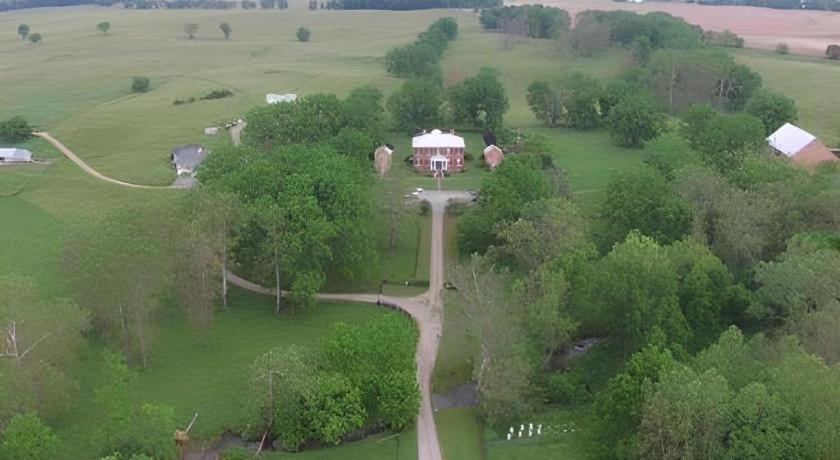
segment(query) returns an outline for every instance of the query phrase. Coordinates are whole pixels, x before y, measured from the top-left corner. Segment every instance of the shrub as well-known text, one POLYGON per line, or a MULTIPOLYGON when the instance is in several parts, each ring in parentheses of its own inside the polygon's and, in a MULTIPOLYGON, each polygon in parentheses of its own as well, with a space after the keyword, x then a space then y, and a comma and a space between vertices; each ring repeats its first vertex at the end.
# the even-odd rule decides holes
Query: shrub
POLYGON ((834 44, 828 46, 825 53, 827 59, 836 60, 840 60, 840 45, 834 44))
POLYGON ((150 83, 148 77, 142 76, 137 76, 133 78, 133 79, 131 88, 133 92, 147 92, 150 83))
POLYGON ((778 54, 785 55, 789 53, 789 46, 785 43, 778 43, 774 51, 778 54))
POLYGON ((189 97, 191 98, 183 99, 176 99, 173 101, 173 105, 180 105, 192 103, 196 101, 195 97, 189 97))
POLYGON ((565 373, 557 373, 548 377, 546 388, 546 395, 550 402, 558 404, 568 405, 575 404, 585 401, 588 395, 584 386, 573 382, 569 375, 565 373))
POLYGON ((656 110, 653 104, 643 97, 630 97, 620 102, 611 110, 607 120, 608 129, 616 143, 621 146, 639 148, 643 147, 645 142, 654 138, 663 130, 665 123, 665 116, 656 110))
POLYGON ((27 38, 30 42, 35 43, 42 41, 42 35, 38 33, 28 34, 27 38))
POLYGON ((782 126, 784 123, 797 121, 798 114, 795 102, 791 99, 783 95, 762 89, 755 92, 746 105, 744 111, 760 119, 764 125, 765 129, 765 134, 769 135, 782 126))
POLYGON ((21 142, 32 136, 33 128, 23 117, 15 116, 5 120, 0 120, 0 140, 7 142, 21 142))
POLYGON ((5 428, 3 440, 0 444, 0 458, 17 459, 45 460, 55 458, 59 450, 59 440, 49 427, 44 424, 34 412, 15 416, 5 428))
POLYGON ((310 39, 311 33, 310 29, 309 29, 305 27, 300 27, 297 31, 296 35, 299 42, 308 42, 310 39))
POLYGON ((200 98, 201 100, 205 100, 220 99, 228 97, 233 96, 233 92, 228 89, 222 89, 218 90, 213 90, 200 98))
POLYGON ((242 0, 241 5, 242 9, 255 9, 256 7, 256 2, 255 2, 251 0, 242 0))

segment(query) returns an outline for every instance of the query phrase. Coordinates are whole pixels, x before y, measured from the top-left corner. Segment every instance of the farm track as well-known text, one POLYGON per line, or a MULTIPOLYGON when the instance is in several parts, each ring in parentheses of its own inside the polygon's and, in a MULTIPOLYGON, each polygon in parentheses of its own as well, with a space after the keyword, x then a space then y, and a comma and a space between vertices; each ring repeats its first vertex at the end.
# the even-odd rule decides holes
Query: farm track
MULTIPOLYGON (((402 311, 409 315, 417 325, 419 332, 417 347, 417 376, 421 394, 421 406, 417 421, 418 451, 418 460, 443 460, 434 418, 431 393, 431 380, 435 365, 442 332, 443 315, 444 235, 443 220, 447 205, 452 202, 467 202, 471 196, 468 192, 446 191, 428 191, 420 194, 419 199, 430 203, 432 210, 432 224, 429 284, 429 291, 416 297, 397 297, 363 293, 318 293, 318 299, 325 301, 352 302, 382 305, 402 311)), ((36 132, 35 135, 49 142, 63 154, 91 176, 110 183, 136 189, 178 189, 171 186, 152 186, 129 183, 105 176, 88 165, 69 149, 46 132, 36 132)), ((276 295, 276 290, 253 283, 228 271, 224 274, 230 283, 246 290, 264 295, 276 295)))
POLYGON ((183 187, 144 185, 131 183, 122 181, 103 175, 90 166, 59 141, 53 137, 47 132, 35 132, 34 135, 47 141, 59 150, 65 156, 90 175, 101 180, 126 187, 138 189, 180 189, 183 187))

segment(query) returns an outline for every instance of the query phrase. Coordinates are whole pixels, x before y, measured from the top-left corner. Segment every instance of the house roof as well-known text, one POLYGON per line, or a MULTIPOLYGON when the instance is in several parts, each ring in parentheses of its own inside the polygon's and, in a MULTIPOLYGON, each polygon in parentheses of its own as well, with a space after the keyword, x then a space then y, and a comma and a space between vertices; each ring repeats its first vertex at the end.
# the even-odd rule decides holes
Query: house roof
POLYGON ((31 160, 32 155, 29 151, 24 149, 10 148, 0 148, 0 158, 15 160, 27 161, 31 160))
POLYGON ((792 157, 803 149, 817 138, 813 135, 790 123, 786 123, 766 139, 770 146, 789 157, 792 157))
POLYGON ((207 151, 201 146, 194 143, 174 148, 171 154, 172 161, 180 168, 193 170, 198 167, 207 155, 207 151))
POLYGON ((440 130, 436 129, 428 133, 413 137, 412 142, 412 148, 465 148, 464 138, 453 134, 443 133, 440 130))

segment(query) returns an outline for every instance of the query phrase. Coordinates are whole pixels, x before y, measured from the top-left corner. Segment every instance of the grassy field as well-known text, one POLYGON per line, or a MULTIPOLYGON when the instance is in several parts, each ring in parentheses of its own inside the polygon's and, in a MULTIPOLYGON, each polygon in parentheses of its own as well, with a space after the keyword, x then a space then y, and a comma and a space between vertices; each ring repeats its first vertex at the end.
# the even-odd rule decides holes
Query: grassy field
MULTIPOLYGON (((293 344, 311 345, 316 343, 339 322, 360 325, 382 316, 400 314, 389 310, 366 305, 321 304, 293 315, 275 315, 272 310, 272 299, 232 290, 230 311, 217 314, 215 325, 209 333, 203 334, 188 327, 177 310, 160 317, 148 368, 141 371, 138 386, 141 400, 166 404, 174 408, 177 420, 186 425, 195 411, 200 414, 191 434, 200 439, 213 438, 225 430, 238 426, 241 421, 239 408, 249 389, 249 366, 259 354, 275 347, 293 344)), ((99 416, 92 400, 101 365, 101 345, 91 344, 84 352, 76 371, 82 390, 79 396, 78 409, 60 423, 57 431, 67 450, 67 458, 92 458, 101 444, 99 416)), ((395 447, 395 443, 383 441, 386 449, 395 447)))
MULTIPOLYGON (((27 10, 0 14, 0 119, 20 114, 50 132, 102 173, 124 180, 148 184, 169 184, 175 177, 167 159, 173 146, 200 142, 212 148, 229 142, 227 138, 203 136, 201 129, 221 120, 234 119, 264 100, 264 93, 348 92, 353 87, 370 83, 389 93, 402 82, 384 74, 383 57, 388 48, 410 42, 436 18, 449 15, 458 19, 461 33, 444 55, 443 68, 447 85, 458 82, 485 66, 498 69, 511 101, 505 125, 537 130, 549 139, 557 163, 566 169, 573 199, 592 209, 613 172, 640 167, 643 152, 614 147, 604 131, 582 132, 542 128, 525 105, 525 88, 534 79, 551 79, 576 69, 604 78, 617 75, 627 63, 624 53, 613 52, 591 59, 574 58, 548 41, 523 40, 506 50, 499 35, 481 31, 474 13, 457 10, 434 10, 411 12, 307 11, 302 1, 293 1, 291 10, 266 12, 194 10, 142 11, 91 7, 27 10), (223 88, 232 89, 234 97, 175 106, 171 102, 223 88), (12 32, 23 21, 45 39, 38 45, 23 42, 12 32), (149 93, 131 94, 129 86, 134 75, 147 75, 153 84, 149 93), (312 42, 296 43, 293 32, 301 25, 312 28, 312 42), (181 29, 186 22, 200 23, 197 39, 189 41, 181 29), (231 39, 225 42, 216 27, 226 21, 234 28, 231 39), (107 36, 100 35, 93 26, 107 19, 113 27, 107 36)), ((339 321, 362 323, 386 312, 370 307, 325 304, 291 317, 272 315, 271 301, 236 292, 231 312, 219 314, 213 332, 202 338, 187 328, 175 311, 162 316, 150 368, 140 374, 141 392, 146 399, 172 405, 186 422, 195 410, 202 412, 194 431, 198 437, 212 437, 233 423, 238 394, 245 390, 247 364, 265 348, 288 343, 313 343, 339 321)), ((66 296, 68 287, 57 266, 65 234, 91 224, 116 209, 133 204, 164 205, 178 192, 126 189, 91 178, 39 139, 23 145, 51 163, 34 167, 0 167, 0 229, 5 237, 0 249, 0 272, 32 276, 45 297, 66 296)), ((743 50, 736 55, 761 73, 767 86, 797 99, 802 126, 831 141, 839 135, 840 113, 831 104, 840 69, 836 63, 743 50)), ((513 458, 580 457, 581 441, 572 436, 506 443, 494 438, 481 443, 473 411, 457 410, 437 414, 447 458, 513 458)), ((91 342, 72 371, 82 385, 78 411, 55 427, 67 444, 68 458, 91 458, 97 445, 97 412, 89 402, 101 361, 101 345, 91 342)), ((396 249, 382 258, 382 278, 398 280, 428 280, 429 219, 412 213, 401 221, 396 249)), ((470 342, 456 322, 446 320, 434 383, 435 391, 443 392, 470 379, 470 342)), ((398 437, 382 436, 346 446, 278 457, 325 458, 416 458, 416 438, 410 430, 398 437)), ((463 131, 471 156, 467 172, 444 179, 443 188, 476 189, 488 172, 481 163, 481 137, 478 132, 463 131)), ((410 153, 410 135, 393 132, 388 139, 396 148, 393 172, 407 193, 415 187, 436 188, 434 179, 414 173, 402 159, 410 153)), ((454 221, 448 217, 446 226, 449 258, 454 256, 454 221)), ((425 289, 387 286, 387 294, 415 295, 425 289)), ((448 293, 446 318, 456 318, 458 304, 448 293)), ((545 417, 578 422, 580 415, 561 412, 545 417)), ((378 289, 372 286, 334 286, 343 290, 378 289)))
POLYGON ((837 106, 836 88, 840 78, 840 62, 795 55, 782 56, 768 51, 748 50, 744 49, 736 52, 737 59, 760 73, 765 86, 794 99, 799 110, 799 119, 797 124, 823 140, 827 145, 840 147, 840 111, 837 106))
POLYGON ((435 420, 438 430, 443 457, 448 460, 479 460, 483 458, 482 427, 478 422, 475 409, 469 408, 457 408, 455 409, 442 410, 435 413, 435 420))

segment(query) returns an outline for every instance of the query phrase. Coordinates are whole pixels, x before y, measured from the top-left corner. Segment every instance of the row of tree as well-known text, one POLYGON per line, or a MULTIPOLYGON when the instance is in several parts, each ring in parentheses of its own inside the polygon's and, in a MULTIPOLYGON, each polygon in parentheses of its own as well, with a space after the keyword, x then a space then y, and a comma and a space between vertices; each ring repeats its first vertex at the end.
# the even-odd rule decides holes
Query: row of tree
POLYGON ((800 9, 819 10, 840 11, 840 1, 836 0, 697 0, 697 4, 714 5, 731 5, 750 6, 780 9, 800 9))
POLYGON ((484 29, 498 31, 503 33, 541 39, 553 39, 558 38, 570 29, 571 17, 567 11, 554 7, 548 7, 541 5, 524 5, 520 6, 504 6, 496 8, 485 8, 481 10, 479 21, 484 29))
POLYGON ((554 82, 537 81, 528 86, 527 102, 535 116, 550 126, 560 126, 583 130, 606 126, 619 146, 640 147, 664 130, 666 117, 660 110, 675 114, 682 113, 687 125, 683 132, 694 148, 700 151, 708 151, 715 155, 734 151, 746 144, 754 144, 786 123, 796 121, 797 112, 794 102, 785 96, 762 89, 760 76, 745 65, 736 63, 730 54, 716 50, 700 49, 696 50, 660 50, 645 58, 647 65, 637 68, 621 79, 603 85, 596 78, 580 73, 571 73, 554 82), (715 117, 718 113, 714 107, 721 110, 738 111, 742 113, 715 117))
POLYGON ((415 42, 404 46, 391 49, 386 55, 385 60, 386 69, 389 74, 398 77, 413 77, 442 79, 442 73, 438 62, 451 41, 457 37, 458 25, 454 18, 445 17, 437 20, 430 25, 427 30, 419 34, 415 42))
POLYGON ((327 8, 334 9, 357 10, 396 10, 400 11, 439 8, 485 8, 499 6, 502 2, 499 0, 331 0, 327 2, 327 8))

